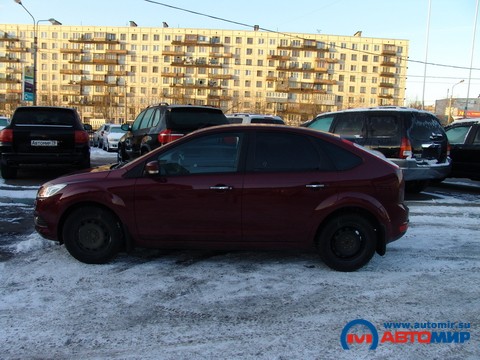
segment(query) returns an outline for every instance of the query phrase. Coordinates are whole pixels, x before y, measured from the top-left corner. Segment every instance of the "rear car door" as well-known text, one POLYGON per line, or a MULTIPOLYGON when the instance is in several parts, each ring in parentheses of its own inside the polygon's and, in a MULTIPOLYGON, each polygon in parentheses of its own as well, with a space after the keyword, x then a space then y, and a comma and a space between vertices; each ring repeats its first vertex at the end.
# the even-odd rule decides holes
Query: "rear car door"
POLYGON ((214 246, 221 243, 238 243, 241 239, 241 219, 243 175, 240 171, 240 157, 244 135, 239 132, 224 132, 182 141, 146 161, 158 161, 160 168, 160 174, 152 176, 144 176, 138 179, 135 186, 135 214, 138 232, 141 241, 152 244, 160 242, 173 246, 180 243, 184 246, 214 246))

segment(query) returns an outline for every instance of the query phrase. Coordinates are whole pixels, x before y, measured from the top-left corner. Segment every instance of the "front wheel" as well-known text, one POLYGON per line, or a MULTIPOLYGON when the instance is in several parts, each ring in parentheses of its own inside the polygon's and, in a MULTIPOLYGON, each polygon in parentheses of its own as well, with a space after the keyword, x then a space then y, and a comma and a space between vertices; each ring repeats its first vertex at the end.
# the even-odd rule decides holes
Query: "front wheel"
POLYGON ((62 233, 65 246, 71 255, 79 261, 90 264, 99 264, 106 263, 115 257, 120 250, 123 240, 123 234, 120 224, 114 215, 108 211, 95 207, 90 206, 77 209, 69 215, 64 224, 62 233))
POLYGON ((376 247, 376 236, 374 227, 365 217, 355 214, 347 214, 338 216, 328 221, 321 231, 317 241, 318 250, 322 259, 326 265, 335 270, 345 272, 354 271, 362 267, 368 263, 374 255, 376 247))

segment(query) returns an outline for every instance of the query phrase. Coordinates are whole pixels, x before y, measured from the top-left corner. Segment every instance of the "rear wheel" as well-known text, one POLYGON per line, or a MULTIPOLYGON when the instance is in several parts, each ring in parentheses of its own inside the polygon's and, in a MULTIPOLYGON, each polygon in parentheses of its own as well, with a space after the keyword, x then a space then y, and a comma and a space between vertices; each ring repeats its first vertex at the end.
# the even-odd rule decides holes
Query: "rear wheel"
POLYGON ((374 255, 376 246, 376 236, 374 226, 365 217, 355 214, 347 214, 345 215, 340 215, 328 221, 321 232, 318 238, 317 244, 320 255, 325 264, 334 270, 347 272, 356 270, 362 267, 368 263, 374 255))
POLYGON ((11 179, 15 179, 17 175, 17 168, 2 164, 1 167, 1 174, 2 178, 6 180, 11 179))
POLYGON ((92 264, 99 264, 108 262, 117 255, 123 242, 123 233, 120 224, 114 215, 108 211, 95 207, 89 206, 75 210, 69 215, 64 224, 62 232, 65 246, 71 255, 81 262, 92 264))

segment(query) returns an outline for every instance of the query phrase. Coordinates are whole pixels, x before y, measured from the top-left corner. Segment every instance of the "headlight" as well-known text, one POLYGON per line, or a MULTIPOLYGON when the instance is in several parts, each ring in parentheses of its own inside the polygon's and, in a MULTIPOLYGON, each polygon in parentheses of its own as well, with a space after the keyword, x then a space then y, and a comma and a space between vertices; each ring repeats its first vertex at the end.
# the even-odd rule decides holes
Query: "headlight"
POLYGON ((52 196, 56 194, 64 188, 67 184, 55 184, 57 185, 52 185, 42 186, 39 190, 37 196, 37 197, 42 198, 47 198, 52 196))

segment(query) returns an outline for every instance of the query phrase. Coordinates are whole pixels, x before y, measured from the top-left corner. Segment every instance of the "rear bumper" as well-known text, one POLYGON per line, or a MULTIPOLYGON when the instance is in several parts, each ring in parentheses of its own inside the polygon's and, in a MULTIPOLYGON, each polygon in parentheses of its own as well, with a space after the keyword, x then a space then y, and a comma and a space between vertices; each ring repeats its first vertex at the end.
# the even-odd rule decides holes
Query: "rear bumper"
POLYGON ((452 165, 451 164, 451 159, 447 157, 447 160, 443 163, 436 163, 433 161, 429 162, 427 161, 419 162, 414 159, 389 159, 396 164, 401 168, 404 175, 405 181, 422 180, 429 180, 442 179, 446 178, 450 174, 452 165))

